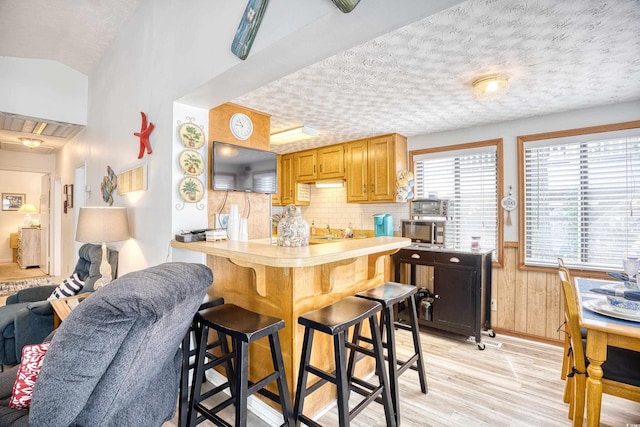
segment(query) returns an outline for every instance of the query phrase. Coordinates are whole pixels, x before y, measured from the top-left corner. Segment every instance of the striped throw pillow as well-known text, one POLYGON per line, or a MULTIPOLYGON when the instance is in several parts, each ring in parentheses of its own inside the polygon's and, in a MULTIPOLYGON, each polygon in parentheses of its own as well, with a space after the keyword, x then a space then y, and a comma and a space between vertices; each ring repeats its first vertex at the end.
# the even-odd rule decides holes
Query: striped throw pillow
POLYGON ((80 280, 76 273, 72 275, 72 276, 68 278, 63 280, 61 284, 55 289, 49 297, 48 300, 71 297, 77 294, 82 290, 84 286, 84 282, 80 280))

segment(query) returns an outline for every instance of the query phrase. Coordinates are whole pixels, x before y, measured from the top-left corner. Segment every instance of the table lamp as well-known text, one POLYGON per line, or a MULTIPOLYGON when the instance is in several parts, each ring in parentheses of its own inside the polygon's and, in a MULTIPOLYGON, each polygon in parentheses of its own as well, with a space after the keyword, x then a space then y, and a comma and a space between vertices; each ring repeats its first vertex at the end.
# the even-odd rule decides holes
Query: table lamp
POLYGON ((102 243, 102 257, 99 271, 102 277, 93 285, 95 290, 109 283, 112 279, 111 265, 108 263, 106 242, 111 242, 122 241, 129 238, 129 231, 126 207, 81 207, 79 213, 76 235, 76 241, 90 243, 102 243))
POLYGON ((24 224, 23 222, 24 227, 29 227, 31 224, 31 214, 35 214, 39 212, 38 211, 33 204, 22 204, 18 210, 18 212, 20 212, 24 214, 24 224))

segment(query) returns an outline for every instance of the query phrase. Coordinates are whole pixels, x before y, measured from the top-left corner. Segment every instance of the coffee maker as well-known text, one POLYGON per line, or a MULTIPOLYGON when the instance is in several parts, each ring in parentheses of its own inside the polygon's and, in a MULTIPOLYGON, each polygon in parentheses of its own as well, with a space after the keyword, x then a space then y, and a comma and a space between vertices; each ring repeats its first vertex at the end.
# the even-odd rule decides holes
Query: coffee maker
POLYGON ((374 214, 374 230, 375 236, 394 236, 393 227, 393 218, 391 214, 374 214))

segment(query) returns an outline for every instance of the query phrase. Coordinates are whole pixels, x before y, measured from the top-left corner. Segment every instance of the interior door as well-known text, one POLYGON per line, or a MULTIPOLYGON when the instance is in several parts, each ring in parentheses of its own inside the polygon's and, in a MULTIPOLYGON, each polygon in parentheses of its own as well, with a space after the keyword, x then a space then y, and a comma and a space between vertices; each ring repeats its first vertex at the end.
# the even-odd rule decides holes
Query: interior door
POLYGON ((39 266, 45 274, 49 274, 49 246, 50 224, 50 175, 46 174, 41 176, 40 204, 39 208, 40 214, 41 234, 40 241, 40 261, 39 266))

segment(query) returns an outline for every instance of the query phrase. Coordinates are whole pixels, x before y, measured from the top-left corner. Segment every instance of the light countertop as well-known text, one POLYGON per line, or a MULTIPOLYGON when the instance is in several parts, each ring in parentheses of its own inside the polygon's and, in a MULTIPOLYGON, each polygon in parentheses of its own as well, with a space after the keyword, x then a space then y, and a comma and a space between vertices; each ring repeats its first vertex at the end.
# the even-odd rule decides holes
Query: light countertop
POLYGON ((393 252, 411 244, 411 239, 400 237, 373 237, 364 239, 345 239, 325 244, 314 244, 302 247, 281 247, 271 243, 271 239, 267 238, 244 241, 204 241, 187 243, 175 241, 171 241, 171 246, 175 248, 194 251, 235 260, 274 267, 303 267, 319 265, 361 256, 384 252, 393 252))

